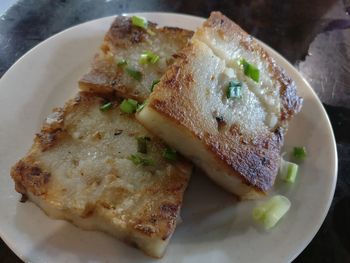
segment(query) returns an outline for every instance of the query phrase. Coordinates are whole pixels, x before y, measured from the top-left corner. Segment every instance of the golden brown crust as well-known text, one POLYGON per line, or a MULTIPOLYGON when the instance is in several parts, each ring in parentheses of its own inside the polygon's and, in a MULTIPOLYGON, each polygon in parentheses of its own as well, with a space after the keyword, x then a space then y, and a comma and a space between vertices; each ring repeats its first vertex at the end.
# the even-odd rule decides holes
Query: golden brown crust
MULTIPOLYGON (((121 113, 119 109, 120 98, 112 96, 99 96, 89 93, 80 93, 73 99, 68 101, 63 108, 57 108, 44 123, 40 133, 36 138, 33 145, 27 155, 14 165, 11 171, 11 175, 15 183, 17 191, 25 196, 36 196, 39 204, 50 216, 50 208, 64 214, 57 217, 66 219, 80 226, 79 221, 94 218, 104 218, 104 223, 109 224, 111 228, 117 227, 117 231, 124 231, 123 236, 130 243, 136 244, 135 240, 140 239, 147 242, 162 242, 170 237, 176 226, 177 219, 181 206, 184 192, 187 186, 190 174, 191 164, 182 158, 171 164, 162 159, 153 167, 146 167, 139 172, 139 182, 133 177, 119 183, 128 172, 124 172, 125 167, 120 167, 114 163, 119 161, 125 164, 126 157, 116 157, 108 152, 104 156, 112 165, 112 171, 104 176, 92 174, 88 175, 82 164, 86 160, 77 158, 76 153, 70 152, 92 144, 97 147, 107 146, 115 143, 121 136, 130 136, 130 143, 134 143, 138 134, 148 134, 152 139, 152 151, 157 151, 161 156, 161 149, 165 148, 164 144, 158 139, 150 134, 139 125, 132 114, 128 115, 121 113), (85 141, 71 137, 81 124, 82 118, 91 118, 93 112, 103 119, 96 128, 99 133, 93 127, 85 137, 85 141), (101 191, 97 191, 100 195, 97 199, 80 201, 80 191, 78 197, 75 196, 75 189, 85 189, 89 191, 95 187, 102 187, 101 191), (113 106, 108 112, 100 112, 99 107, 107 101, 112 102, 113 106), (54 152, 60 151, 60 147, 64 148, 63 153, 64 160, 55 159, 56 154, 46 157, 54 152), (103 144, 103 134, 113 134, 113 138, 103 144), (136 125, 134 129, 129 127, 130 121, 136 125), (69 178, 76 172, 76 176, 71 182, 69 178), (123 119, 123 124, 113 120, 123 119), (132 208, 128 208, 129 204, 133 204, 132 208), (47 205, 49 209, 39 203, 47 205)), ((148 251, 142 245, 138 244, 139 247, 154 256, 153 251, 148 251)), ((95 166, 108 166, 107 162, 100 164, 89 164, 95 166)), ((101 229, 105 231, 106 228, 97 226, 96 229, 101 229)))
POLYGON ((261 136, 249 137, 240 132, 239 127, 234 127, 234 129, 230 129, 229 134, 224 134, 217 136, 208 136, 205 140, 210 151, 215 154, 216 158, 224 164, 221 165, 230 165, 232 175, 240 177, 245 184, 253 186, 255 190, 265 192, 269 190, 273 184, 278 170, 280 157, 279 152, 280 148, 283 143, 280 132, 261 136), (218 141, 223 142, 219 144, 218 141))
POLYGON ((118 99, 111 94, 107 95, 103 94, 100 96, 96 96, 92 93, 82 92, 77 95, 74 99, 70 100, 65 104, 64 108, 55 108, 52 113, 55 117, 55 120, 49 123, 45 122, 40 132, 36 136, 35 140, 36 144, 43 152, 50 149, 56 145, 65 134, 66 130, 64 120, 66 116, 74 112, 75 108, 80 106, 82 104, 88 105, 97 101, 101 104, 105 101, 114 100, 114 104, 118 104, 118 99))
MULTIPOLYGON (((239 176, 245 184, 253 186, 256 191, 261 191, 265 192, 269 190, 273 184, 278 170, 280 155, 280 149, 283 144, 283 139, 284 135, 283 131, 280 127, 273 133, 265 134, 253 137, 241 132, 239 127, 235 126, 230 127, 230 129, 224 133, 219 133, 211 134, 204 132, 205 126, 198 115, 199 109, 192 106, 190 101, 180 101, 179 96, 175 95, 165 102, 158 99, 151 100, 149 106, 157 111, 162 113, 169 121, 175 122, 177 126, 191 128, 187 130, 193 138, 197 138, 203 141, 207 148, 224 168, 228 166, 227 172, 233 176, 239 176), (187 118, 187 114, 192 115, 191 119, 187 118), (174 105, 179 105, 179 107, 174 107, 174 105)), ((173 87, 181 87, 177 81, 172 78, 173 87)), ((183 92, 180 95, 186 97, 183 92)))
POLYGON ((195 83, 192 75, 191 66, 186 67, 187 64, 192 63, 191 59, 196 56, 196 50, 195 43, 188 44, 177 56, 177 61, 166 72, 149 99, 148 106, 173 123, 189 136, 199 139, 211 154, 228 174, 239 177, 246 184, 253 187, 257 191, 267 192, 272 186, 278 170, 280 155, 280 150, 283 144, 284 136, 288 122, 301 109, 302 99, 297 96, 295 84, 253 38, 243 31, 240 27, 218 12, 213 12, 208 20, 204 23, 203 27, 210 27, 221 33, 220 37, 225 38, 229 34, 235 34, 240 40, 242 46, 258 55, 267 65, 279 91, 281 104, 279 120, 278 124, 274 130, 252 134, 248 134, 235 125, 228 127, 218 123, 215 130, 207 117, 202 116, 202 111, 195 103, 195 86, 201 83, 195 83))
MULTIPOLYGON (((145 190, 145 196, 154 196, 158 198, 162 194, 167 200, 166 196, 171 197, 168 201, 157 202, 157 200, 150 199, 144 210, 138 214, 138 220, 133 224, 130 227, 148 236, 160 236, 162 240, 165 240, 172 234, 177 222, 178 215, 179 215, 182 203, 182 194, 188 183, 188 178, 186 179, 182 174, 181 168, 175 166, 168 171, 170 176, 163 178, 161 183, 152 185, 152 186, 145 190), (148 209, 152 209, 155 213, 150 214, 148 209)), ((188 167, 187 160, 181 159, 177 164, 187 166, 186 170, 188 167)))
POLYGON ((195 52, 193 44, 189 44, 178 54, 176 63, 169 68, 163 76, 160 83, 156 87, 150 98, 149 105, 150 107, 163 114, 171 120, 189 129, 197 138, 203 138, 202 127, 205 128, 201 118, 197 118, 200 116, 200 111, 190 98, 194 88, 193 78, 190 72, 183 70, 185 66, 189 63, 189 59, 195 52))
POLYGON ((27 191, 28 191, 35 195, 44 195, 47 191, 47 185, 50 178, 50 174, 46 172, 43 172, 41 168, 32 161, 30 157, 19 161, 16 165, 12 167, 11 171, 11 175, 15 183, 15 187, 16 191, 26 196, 27 191))
MULTIPOLYGON (((144 41, 148 38, 148 33, 142 28, 132 25, 130 18, 122 16, 117 16, 110 28, 105 37, 105 41, 111 43, 114 47, 128 48, 130 44, 136 44, 144 41)), ((149 22, 148 25, 151 30, 155 28, 156 24, 149 22)))
MULTIPOLYGON (((123 75, 126 74, 123 67, 118 67, 113 56, 117 56, 126 51, 130 53, 135 52, 141 52, 147 50, 157 49, 161 50, 164 49, 164 53, 167 53, 169 42, 177 50, 181 50, 186 44, 194 32, 178 28, 168 27, 158 28, 156 24, 149 22, 148 27, 154 34, 150 34, 145 30, 139 27, 133 26, 129 17, 118 16, 111 26, 104 39, 101 49, 102 53, 96 55, 93 61, 91 70, 80 79, 79 84, 81 90, 89 92, 110 93, 114 93, 118 96, 132 98, 143 102, 148 96, 150 92, 149 87, 150 84, 146 84, 146 91, 141 87, 137 87, 138 83, 127 81, 123 75), (145 50, 137 50, 143 47, 145 50), (164 47, 161 46, 165 40, 164 47)), ((165 54, 167 57, 173 54, 165 54)), ((148 72, 140 71, 148 75, 148 72)), ((155 69, 156 73, 160 69, 155 69)))

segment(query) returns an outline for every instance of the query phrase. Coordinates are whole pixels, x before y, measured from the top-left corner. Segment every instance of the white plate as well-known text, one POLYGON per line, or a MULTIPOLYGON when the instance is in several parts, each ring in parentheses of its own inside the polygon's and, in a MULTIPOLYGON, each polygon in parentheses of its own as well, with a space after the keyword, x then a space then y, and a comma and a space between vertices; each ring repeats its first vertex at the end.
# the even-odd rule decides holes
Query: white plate
MULTIPOLYGON (((153 261, 160 262, 287 262, 296 257, 306 246, 314 236, 321 225, 329 208, 335 188, 337 169, 337 158, 335 142, 331 126, 325 111, 311 87, 289 63, 269 47, 265 46, 268 51, 297 83, 300 95, 304 97, 303 111, 292 121, 286 140, 286 150, 296 145, 306 145, 309 154, 307 159, 301 167, 298 181, 290 188, 281 186, 278 192, 288 196, 292 203, 288 216, 282 220, 278 226, 269 232, 262 231, 254 225, 251 219, 251 210, 255 202, 236 202, 231 196, 214 185, 205 176, 195 175, 186 193, 182 212, 183 222, 176 231, 171 241, 166 254, 162 260, 154 260, 147 257, 140 252, 102 233, 83 231, 64 221, 50 219, 32 203, 19 203, 19 196, 14 190, 14 185, 9 175, 10 168, 28 149, 45 116, 55 107, 59 106, 77 91, 77 80, 88 70, 89 64, 113 18, 107 17, 82 24, 59 33, 32 49, 12 66, 0 81, 0 140, 0 233, 2 238, 19 257, 29 262, 149 262, 153 261)), ((175 26, 194 29, 203 22, 202 18, 184 15, 160 13, 142 13, 143 16, 162 25, 175 26)))

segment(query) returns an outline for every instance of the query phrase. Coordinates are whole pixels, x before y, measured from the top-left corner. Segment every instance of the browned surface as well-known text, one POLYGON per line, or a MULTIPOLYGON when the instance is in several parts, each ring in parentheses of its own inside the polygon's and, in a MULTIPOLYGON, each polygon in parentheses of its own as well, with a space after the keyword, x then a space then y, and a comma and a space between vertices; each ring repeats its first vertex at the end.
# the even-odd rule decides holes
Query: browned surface
POLYGON ((35 195, 44 195, 47 191, 47 184, 50 178, 50 173, 41 171, 43 170, 33 162, 30 157, 24 159, 19 161, 11 170, 11 175, 14 181, 15 181, 15 185, 16 191, 24 195, 29 191, 35 195))
POLYGON ((41 195, 47 192, 47 184, 50 177, 50 173, 42 170, 39 163, 36 159, 36 155, 41 154, 54 147, 59 147, 60 140, 64 138, 65 132, 65 123, 64 121, 66 117, 74 112, 74 108, 82 104, 89 104, 89 101, 94 100, 103 101, 102 98, 94 97, 88 94, 83 94, 82 94, 67 102, 64 108, 55 108, 52 112, 57 114, 57 121, 50 124, 44 122, 40 132, 36 136, 33 144, 27 155, 14 165, 11 170, 11 175, 15 182, 16 191, 23 194, 27 194, 27 191, 35 195, 41 195))
MULTIPOLYGON (((191 170, 191 166, 188 162, 181 158, 170 166, 164 160, 158 162, 160 167, 146 167, 143 171, 152 171, 149 180, 133 181, 134 179, 125 179, 130 183, 134 183, 136 187, 129 190, 124 184, 116 185, 117 181, 120 180, 124 167, 115 166, 116 170, 109 174, 104 178, 99 175, 78 181, 86 184, 84 189, 102 186, 101 181, 103 180, 103 187, 110 187, 104 189, 96 200, 86 202, 83 207, 80 200, 77 204, 71 201, 74 196, 70 190, 72 196, 68 196, 69 189, 67 190, 64 185, 56 186, 55 182, 62 183, 59 175, 54 171, 44 170, 49 165, 40 157, 60 148, 64 144, 67 150, 67 143, 84 144, 84 142, 70 137, 78 125, 83 125, 74 118, 78 112, 91 115, 90 108, 99 108, 107 99, 87 93, 80 93, 76 98, 67 102, 64 108, 58 108, 53 111, 57 113, 56 121, 49 124, 45 122, 40 133, 36 138, 28 154, 17 163, 11 170, 11 175, 15 182, 17 192, 26 195, 34 195, 51 210, 47 210, 41 206, 49 216, 52 210, 64 212, 59 218, 65 219, 79 226, 85 220, 89 220, 94 217, 101 218, 101 226, 109 225, 117 231, 121 231, 122 235, 118 237, 131 243, 138 239, 146 239, 150 242, 157 240, 166 240, 175 230, 177 219, 182 204, 183 194, 187 186, 191 170), (132 199, 134 205, 120 214, 118 207, 132 199), (160 174, 154 173, 158 169, 164 169, 164 173, 160 174), (60 136, 55 136, 59 130, 60 136), (122 221, 122 225, 115 223, 122 221)), ((108 112, 99 114, 124 116, 140 128, 134 131, 136 135, 131 137, 132 143, 140 132, 143 134, 148 133, 136 121, 133 114, 127 115, 119 112, 119 98, 108 97, 108 101, 113 101, 113 108, 108 112)), ((165 146, 161 141, 151 135, 147 135, 152 137, 152 143, 156 144, 160 155, 165 146)), ((95 143, 104 143, 102 136, 98 136, 98 132, 91 131, 91 140, 95 143)), ((125 130, 124 126, 116 124, 120 130, 112 129, 111 134, 115 135, 115 139, 121 137, 120 129, 125 130)), ((66 163, 73 163, 72 168, 76 167, 80 160, 73 157, 67 157, 66 163)), ((62 182, 66 182, 71 175, 67 174, 62 182)), ((99 130, 103 133, 109 132, 100 126, 99 130)), ((81 171, 80 178, 86 178, 85 174, 81 171)), ((96 226, 97 229, 105 230, 105 228, 96 226)), ((114 229, 106 232, 113 233, 114 229)), ((152 255, 151 251, 144 252, 152 255)))
POLYGON ((96 54, 92 63, 90 72, 84 75, 79 82, 80 89, 83 91, 105 93, 111 93, 115 92, 117 96, 132 98, 142 102, 148 97, 149 93, 145 94, 141 94, 133 85, 125 81, 121 76, 125 73, 122 67, 118 67, 113 59, 113 55, 118 55, 121 51, 130 49, 131 51, 141 45, 148 43, 156 45, 160 44, 158 42, 164 39, 178 46, 178 50, 181 50, 186 44, 194 32, 178 28, 168 27, 158 28, 156 24, 149 22, 148 29, 152 31, 154 35, 149 34, 143 29, 132 25, 130 18, 118 16, 113 23, 105 36, 104 41, 101 47, 102 54, 96 54))
POLYGON ((181 130, 196 139, 201 141, 203 145, 217 160, 226 171, 233 176, 239 176, 243 182, 254 187, 258 191, 267 191, 272 187, 278 170, 280 150, 283 144, 283 140, 288 121, 301 109, 302 99, 296 95, 296 87, 290 78, 278 67, 257 42, 248 35, 238 26, 220 13, 214 11, 210 18, 204 23, 204 27, 212 27, 221 32, 224 38, 231 33, 240 34, 242 48, 255 51, 269 66, 275 80, 279 82, 280 89, 281 111, 279 126, 273 131, 251 136, 241 131, 239 127, 234 125, 228 129, 217 132, 211 132, 211 124, 207 122, 207 116, 203 116, 200 110, 193 101, 197 83, 193 81, 191 70, 195 70, 185 66, 195 57, 195 48, 193 44, 189 44, 178 56, 177 62, 169 68, 149 99, 149 107, 155 110, 170 121, 177 124, 181 130))

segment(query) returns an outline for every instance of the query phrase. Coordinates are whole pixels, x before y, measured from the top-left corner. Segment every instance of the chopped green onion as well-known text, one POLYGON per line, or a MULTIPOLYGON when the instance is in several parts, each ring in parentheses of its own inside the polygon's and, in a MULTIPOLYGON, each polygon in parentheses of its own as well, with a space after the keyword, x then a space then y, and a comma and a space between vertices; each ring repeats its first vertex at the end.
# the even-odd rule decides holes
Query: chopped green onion
POLYGON ((142 64, 153 64, 157 63, 160 57, 154 53, 150 51, 144 51, 140 56, 139 63, 142 64))
POLYGON ((284 196, 280 195, 275 195, 277 196, 274 196, 269 200, 253 209, 252 216, 254 220, 264 225, 265 229, 269 229, 275 226, 278 221, 285 215, 290 208, 291 204, 289 200, 289 199, 284 196))
POLYGON ((282 158, 281 158, 279 170, 279 175, 282 180, 287 182, 290 183, 294 183, 296 179, 298 171, 298 165, 294 163, 286 161, 282 158))
POLYGON ((150 29, 148 29, 146 30, 149 35, 153 36, 156 34, 150 29))
POLYGON ((127 73, 134 79, 138 81, 140 81, 142 77, 142 73, 139 71, 133 69, 129 67, 127 67, 126 70, 127 73))
POLYGON ((232 81, 230 81, 226 91, 226 95, 228 99, 231 98, 240 98, 241 96, 241 91, 242 83, 238 81, 234 80, 232 81))
POLYGON ((154 164, 154 161, 151 159, 144 158, 138 155, 131 155, 128 159, 132 161, 135 165, 138 165, 149 166, 154 164))
POLYGON ((104 112, 110 110, 111 109, 113 105, 112 102, 108 102, 100 106, 100 110, 104 112))
POLYGON ((145 100, 142 104, 138 104, 137 110, 135 111, 139 112, 144 108, 147 103, 147 100, 145 100))
POLYGON ((243 65, 244 74, 249 77, 256 82, 259 82, 260 72, 258 68, 253 65, 249 63, 244 59, 241 59, 240 62, 241 65, 243 65))
POLYGON ((162 156, 166 159, 168 160, 175 161, 177 159, 177 155, 176 150, 175 150, 171 148, 167 147, 163 152, 162 156))
POLYGON ((153 80, 151 87, 151 92, 153 92, 154 86, 158 84, 160 81, 161 80, 153 80))
POLYGON ((147 154, 147 143, 151 140, 150 137, 146 136, 142 137, 138 137, 137 139, 137 142, 138 152, 147 154))
POLYGON ((137 16, 132 16, 131 21, 132 21, 132 25, 143 28, 143 29, 147 29, 148 25, 148 21, 144 18, 137 16))
POLYGON ((122 112, 130 114, 136 112, 138 104, 137 101, 136 101, 132 99, 124 99, 120 105, 120 109, 122 112))
POLYGON ((123 66, 127 65, 127 61, 124 59, 120 59, 122 60, 118 60, 117 65, 122 67, 123 66))
POLYGON ((293 151, 293 155, 296 159, 300 160, 304 160, 306 157, 307 156, 306 147, 302 146, 304 147, 294 147, 293 151))
POLYGON ((140 56, 139 63, 142 64, 148 64, 149 60, 148 62, 148 56, 146 54, 142 53, 140 56))

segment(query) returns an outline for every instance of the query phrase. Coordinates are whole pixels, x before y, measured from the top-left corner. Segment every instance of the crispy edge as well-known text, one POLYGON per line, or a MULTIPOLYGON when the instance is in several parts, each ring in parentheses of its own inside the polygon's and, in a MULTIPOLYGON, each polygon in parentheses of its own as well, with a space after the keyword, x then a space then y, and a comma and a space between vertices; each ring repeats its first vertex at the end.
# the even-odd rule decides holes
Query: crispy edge
MULTIPOLYGON (((92 69, 79 80, 79 86, 82 91, 89 92, 96 92, 97 89, 102 94, 115 94, 116 96, 127 97, 143 102, 147 97, 141 95, 133 92, 133 88, 125 85, 119 81, 119 76, 124 73, 119 70, 115 70, 115 75, 109 75, 100 71, 97 65, 98 61, 100 63, 98 55, 95 55, 94 60, 92 63, 92 69)), ((148 39, 152 37, 143 29, 132 25, 130 17, 118 16, 114 21, 105 36, 104 41, 101 46, 101 50, 105 55, 112 50, 119 49, 127 49, 140 43, 148 41, 148 39)), ((149 22, 149 29, 157 34, 158 33, 163 34, 168 38, 176 42, 181 46, 184 47, 195 32, 175 27, 164 27, 158 28, 156 23, 149 22)))
POLYGON ((15 188, 17 192, 21 193, 23 197, 22 199, 26 199, 25 197, 28 191, 32 193, 37 196, 45 194, 47 191, 47 185, 49 181, 50 177, 50 173, 45 172, 32 160, 30 156, 23 159, 16 163, 11 169, 11 176, 15 182, 15 188))
MULTIPOLYGON (((257 136, 253 138, 244 135, 237 126, 233 126, 224 134, 213 135, 198 129, 193 130, 189 129, 187 130, 190 136, 196 140, 202 140, 204 146, 212 155, 219 164, 232 176, 238 176, 245 185, 252 186, 258 192, 263 193, 267 192, 273 185, 278 170, 279 162, 279 152, 284 139, 284 133, 282 128, 277 129, 274 133, 269 134, 265 136, 257 136), (232 138, 236 138, 234 144, 232 138), (236 147, 238 142, 240 147, 236 147)), ((152 104, 151 108, 163 114, 165 118, 172 122, 176 123, 175 125, 181 127, 186 126, 183 121, 183 115, 175 113, 177 111, 168 111, 169 106, 162 101, 155 100, 152 104), (174 114, 180 117, 179 119, 174 118, 174 114)))
MULTIPOLYGON (((110 44, 115 47, 126 49, 135 44, 147 41, 148 39, 152 37, 147 31, 141 28, 132 25, 130 17, 118 16, 114 21, 105 36, 104 41, 101 47, 102 51, 106 53, 106 52, 110 50, 110 44)), ((193 32, 188 30, 175 27, 158 27, 157 24, 149 21, 148 24, 148 28, 155 33, 161 33, 167 35, 167 37, 173 39, 177 41, 181 41, 183 45, 186 44, 191 36, 192 38, 193 32)))
POLYGON ((193 44, 190 44, 178 54, 176 63, 170 67, 163 77, 160 84, 158 84, 156 89, 167 94, 166 90, 171 90, 171 92, 165 100, 158 97, 156 93, 152 93, 148 106, 157 112, 161 112, 167 119, 179 127, 186 127, 189 133, 192 137, 203 141, 206 148, 223 167, 230 167, 230 169, 226 169, 227 173, 233 176, 238 176, 247 185, 252 185, 257 192, 266 192, 273 184, 278 168, 279 152, 283 143, 284 133, 284 128, 277 128, 275 131, 268 134, 254 137, 246 136, 237 126, 233 125, 226 132, 215 135, 204 132, 204 128, 201 124, 201 120, 194 116, 200 116, 200 109, 194 107, 186 94, 190 89, 194 82, 191 72, 184 72, 184 67, 189 63, 190 57, 195 53, 193 44), (192 118, 188 119, 189 114, 192 118), (232 138, 236 139, 233 142, 232 138))
MULTIPOLYGON (((16 191, 22 194, 22 200, 26 201, 28 192, 36 196, 41 196, 47 193, 47 189, 51 174, 42 170, 39 163, 35 162, 35 154, 39 151, 43 152, 55 147, 64 136, 65 130, 65 117, 75 111, 76 107, 81 106, 81 104, 89 104, 95 102, 102 103, 106 101, 113 101, 115 106, 119 104, 120 98, 112 96, 96 96, 96 94, 86 93, 80 92, 75 98, 68 101, 63 108, 56 108, 52 111, 59 114, 57 116, 57 121, 50 124, 44 123, 40 135, 37 135, 31 148, 27 155, 13 166, 11 170, 11 176, 15 182, 15 187, 16 191), (58 129, 62 135, 60 136, 55 136, 58 129), (51 138, 47 141, 41 138, 51 138)), ((146 236, 150 238, 160 238, 164 240, 168 239, 172 234, 176 226, 177 218, 181 208, 184 192, 188 184, 189 176, 188 171, 192 171, 192 165, 180 156, 179 163, 175 164, 173 168, 169 171, 172 175, 173 180, 166 183, 167 187, 159 189, 155 188, 145 189, 150 195, 155 191, 163 191, 175 197, 175 201, 166 201, 162 202, 155 207, 156 212, 151 215, 148 212, 148 207, 140 214, 134 223, 128 226, 137 232, 142 236, 146 236)), ((96 207, 92 207, 88 205, 82 214, 82 218, 86 218, 92 216, 96 207)), ((132 240, 124 240, 126 242, 137 246, 132 240)), ((106 208, 102 203, 101 207, 106 208)))
POLYGON ((167 171, 169 176, 164 177, 161 186, 158 185, 145 189, 146 196, 153 196, 157 193, 161 192, 165 198, 170 195, 175 199, 169 200, 164 200, 161 202, 157 202, 153 200, 157 205, 153 208, 155 212, 149 215, 148 204, 146 207, 138 216, 139 219, 134 222, 130 227, 143 235, 160 238, 165 241, 167 239, 172 235, 176 227, 178 218, 182 205, 184 193, 187 187, 193 169, 193 165, 180 155, 179 158, 176 162, 172 164, 171 168, 167 171))
MULTIPOLYGON (((106 42, 109 42, 113 45, 117 47, 128 48, 130 44, 136 44, 145 41, 148 37, 147 31, 142 28, 132 25, 131 19, 129 17, 121 16, 117 16, 113 22, 104 38, 106 42)), ((156 28, 156 24, 148 21, 148 26, 151 30, 156 28)))
MULTIPOLYGON (((296 88, 295 84, 256 41, 244 31, 236 24, 219 12, 212 12, 210 17, 203 25, 203 27, 215 28, 223 38, 226 34, 239 34, 241 45, 248 50, 257 53, 269 66, 270 73, 278 82, 280 86, 281 111, 280 120, 282 125, 266 136, 259 136, 255 138, 244 138, 243 134, 239 131, 239 127, 231 127, 229 135, 222 135, 216 136, 204 133, 196 128, 193 119, 189 124, 186 120, 186 114, 172 105, 182 104, 187 109, 193 108, 185 102, 178 93, 186 91, 186 87, 192 86, 193 79, 190 73, 186 73, 185 76, 181 75, 181 68, 188 63, 190 57, 193 52, 191 44, 188 44, 186 48, 177 55, 178 60, 166 73, 157 89, 161 89, 161 86, 172 89, 172 95, 165 101, 156 97, 150 100, 149 106, 155 110, 165 115, 169 120, 174 121, 179 125, 187 127, 193 136, 204 141, 207 148, 223 166, 229 166, 235 170, 229 173, 233 175, 239 175, 243 182, 249 185, 253 184, 256 190, 266 192, 273 184, 278 168, 279 152, 284 140, 285 129, 289 120, 301 109, 303 99, 297 96, 296 88), (239 136, 241 141, 244 142, 245 150, 235 155, 231 154, 236 150, 231 147, 223 147, 232 144, 230 136, 239 136), (220 145, 218 141, 226 143, 220 145), (262 176, 255 176, 258 172, 262 176), (254 169, 250 168, 254 165, 254 169), (237 164, 237 159, 240 160, 237 164)), ((197 115, 196 111, 193 116, 197 115)))

